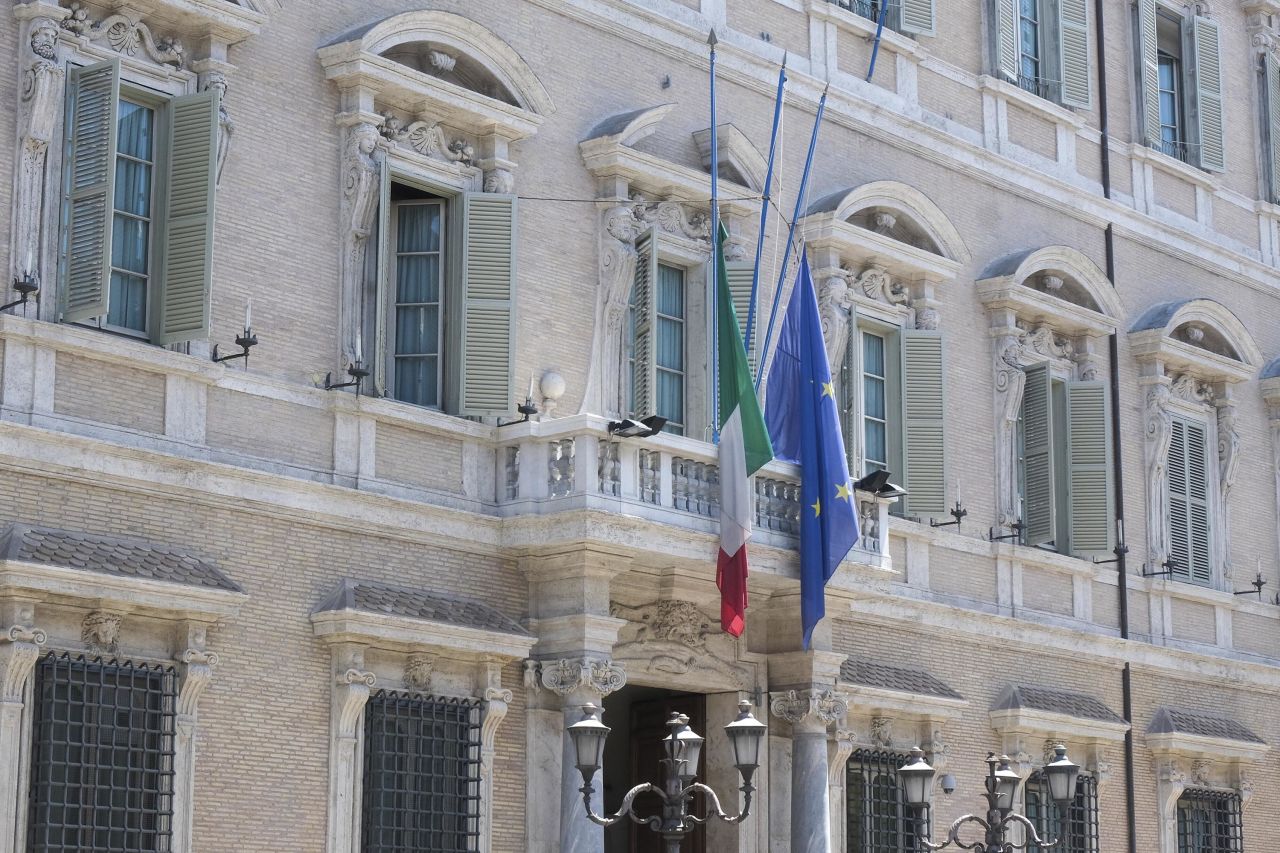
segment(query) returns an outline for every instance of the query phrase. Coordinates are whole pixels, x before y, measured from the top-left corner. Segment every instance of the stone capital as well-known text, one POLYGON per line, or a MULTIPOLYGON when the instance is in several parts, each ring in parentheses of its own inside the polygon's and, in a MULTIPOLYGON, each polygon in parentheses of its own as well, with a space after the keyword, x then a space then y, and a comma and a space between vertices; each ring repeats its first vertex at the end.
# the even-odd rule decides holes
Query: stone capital
POLYGON ((830 690, 807 689, 805 690, 792 690, 771 694, 770 710, 773 715, 788 721, 794 726, 825 730, 828 725, 845 718, 848 708, 847 699, 830 690))
POLYGON ((219 661, 218 654, 200 649, 192 648, 185 651, 180 658, 181 687, 179 692, 177 712, 180 717, 195 717, 199 699, 211 680, 213 672, 219 661))
POLYGON ((566 699, 594 694, 600 700, 623 687, 627 681, 624 667, 606 658, 580 657, 537 661, 531 660, 525 662, 525 687, 535 691, 547 690, 566 699))
POLYGON ((33 607, 19 607, 11 615, 21 617, 19 621, 0 631, 0 703, 22 703, 26 683, 40 655, 41 647, 47 640, 47 634, 29 623, 34 616, 33 607))

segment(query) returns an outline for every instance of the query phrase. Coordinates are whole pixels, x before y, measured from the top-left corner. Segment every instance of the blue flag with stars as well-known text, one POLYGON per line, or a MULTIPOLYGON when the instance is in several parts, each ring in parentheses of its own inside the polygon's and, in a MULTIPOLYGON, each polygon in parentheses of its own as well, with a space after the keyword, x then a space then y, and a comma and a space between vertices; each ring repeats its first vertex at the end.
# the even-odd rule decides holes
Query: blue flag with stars
POLYGON ((839 419, 837 399, 823 336, 819 309, 806 253, 802 251, 800 268, 786 312, 768 379, 765 417, 776 458, 794 462, 801 467, 801 520, 800 529, 802 621, 804 649, 809 647, 813 629, 825 614, 825 586, 860 535, 839 419))

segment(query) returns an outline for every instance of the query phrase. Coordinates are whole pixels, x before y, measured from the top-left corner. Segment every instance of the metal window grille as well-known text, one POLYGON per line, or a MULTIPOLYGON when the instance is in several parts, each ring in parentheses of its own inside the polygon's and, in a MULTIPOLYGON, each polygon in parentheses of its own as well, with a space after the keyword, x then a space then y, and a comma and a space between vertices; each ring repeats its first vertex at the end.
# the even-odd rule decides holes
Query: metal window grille
POLYGON ((466 853, 477 849, 479 835, 480 706, 478 700, 433 697, 382 690, 370 698, 365 710, 364 744, 363 853, 466 853))
POLYGON ((855 750, 846 764, 846 828, 848 853, 917 853, 920 849, 919 834, 928 835, 928 817, 918 822, 905 803, 897 769, 910 761, 908 754, 885 751, 855 750))
POLYGON ((35 681, 28 844, 31 853, 168 853, 171 849, 174 772, 174 732, 177 680, 173 668, 49 653, 37 664, 35 681))
POLYGON ((1065 812, 1052 800, 1047 780, 1039 770, 1029 777, 1025 785, 1025 814, 1035 824, 1038 834, 1046 841, 1058 840, 1054 850, 1060 853, 1095 853, 1099 850, 1098 833, 1098 811, 1096 781, 1093 777, 1082 774, 1078 778, 1075 798, 1065 812))
POLYGON ((1177 807, 1178 853, 1242 853, 1244 846, 1240 796, 1236 793, 1204 790, 1188 790, 1181 795, 1177 807))

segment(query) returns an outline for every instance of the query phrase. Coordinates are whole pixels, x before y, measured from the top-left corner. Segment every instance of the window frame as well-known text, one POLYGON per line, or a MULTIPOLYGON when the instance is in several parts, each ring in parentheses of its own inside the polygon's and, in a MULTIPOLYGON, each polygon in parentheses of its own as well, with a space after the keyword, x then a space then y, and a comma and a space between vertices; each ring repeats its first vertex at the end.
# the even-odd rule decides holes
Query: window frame
MULTIPOLYGON (((846 452, 851 475, 855 481, 871 473, 867 466, 865 369, 863 345, 865 334, 879 337, 884 343, 885 374, 884 378, 887 469, 901 481, 903 469, 903 441, 901 335, 903 327, 860 313, 854 310, 847 328, 848 337, 843 364, 837 367, 845 435, 846 452)), ((891 506, 891 511, 900 514, 904 505, 899 501, 891 506)))
POLYGON ((1160 152, 1184 163, 1191 163, 1190 150, 1191 146, 1189 118, 1191 112, 1189 108, 1190 76, 1193 64, 1187 55, 1187 20, 1181 12, 1163 4, 1157 4, 1156 10, 1157 68, 1156 88, 1160 96, 1161 114, 1158 119, 1161 130, 1160 152), (1172 92, 1176 114, 1174 126, 1175 138, 1171 141, 1164 140, 1163 96, 1166 90, 1162 87, 1161 72, 1167 63, 1172 66, 1175 88, 1172 92), (1160 49, 1160 20, 1178 27, 1177 56, 1160 49))
MULTIPOLYGON (((1029 543, 1025 526, 1019 533, 1018 544, 1074 557, 1070 534, 1070 517, 1071 507, 1069 486, 1070 468, 1066 453, 1071 434, 1067 408, 1067 385, 1075 380, 1062 366, 1051 361, 1046 363, 1050 412, 1050 427, 1054 436, 1049 455, 1053 482, 1052 492, 1054 524, 1054 539, 1049 543, 1029 543)), ((1015 504, 1019 509, 1019 519, 1026 523, 1026 494, 1027 490, 1025 436, 1025 419, 1026 395, 1024 386, 1022 402, 1019 408, 1015 430, 1016 478, 1015 504)), ((1022 365, 1024 377, 1027 370, 1042 362, 1022 365)))
MULTIPOLYGON (((655 316, 659 322, 654 331, 654 348, 655 376, 664 373, 678 375, 683 419, 679 422, 669 418, 662 431, 680 435, 688 435, 690 420, 689 393, 690 361, 690 301, 689 284, 692 270, 684 265, 664 261, 660 252, 657 261, 657 279, 654 284, 655 316), (661 347, 663 320, 679 324, 681 338, 680 345, 681 366, 679 370, 663 366, 658 359, 661 347), (679 272, 681 293, 681 317, 662 313, 660 292, 663 286, 663 269, 679 272)), ((655 403, 659 402, 659 394, 656 386, 654 392, 655 403)), ((630 343, 634 359, 634 337, 630 343)), ((634 386, 634 369, 632 374, 634 386)))
POLYGON ((1177 853, 1244 853, 1243 803, 1241 795, 1235 791, 1224 791, 1202 788, 1186 788, 1179 796, 1175 805, 1175 842, 1177 853), (1198 846, 1183 846, 1191 830, 1185 826, 1184 818, 1190 810, 1204 808, 1209 813, 1211 844, 1207 849, 1198 846), (1225 840, 1225 846, 1218 845, 1225 840), (1225 830, 1226 838, 1222 837, 1225 830), (1224 821, 1227 825, 1221 826, 1224 821))
MULTIPOLYGON (((1217 446, 1217 420, 1204 408, 1176 398, 1170 400, 1169 409, 1171 434, 1176 422, 1204 429, 1205 511, 1208 539, 1204 544, 1209 566, 1209 576, 1204 582, 1194 581, 1189 564, 1185 568, 1186 576, 1170 569, 1169 579, 1213 590, 1219 588, 1222 568, 1217 549, 1217 542, 1219 518, 1218 471, 1217 455, 1211 450, 1217 446)), ((1163 487, 1165 491, 1165 523, 1169 538, 1167 559, 1172 559, 1173 522, 1172 515, 1172 439, 1165 458, 1165 473, 1163 487)), ((1188 540, 1190 549, 1191 499, 1189 493, 1186 497, 1188 509, 1188 540)))
POLYGON ((917 818, 904 802, 901 781, 896 769, 911 761, 908 753, 876 747, 854 749, 845 761, 844 772, 845 850, 849 853, 884 853, 886 841, 892 843, 896 853, 915 853, 920 837, 929 837, 932 816, 926 811, 917 818), (891 788, 897 795, 893 804, 897 814, 885 815, 875 813, 877 803, 886 804, 876 796, 876 783, 886 776, 890 776, 892 783, 891 788), (862 839, 854 839, 855 825, 854 816, 855 794, 861 801, 861 817, 856 823, 862 827, 862 839), (885 840, 883 826, 891 821, 896 825, 891 832, 898 837, 885 840), (854 778, 862 780, 855 787, 854 778))
MULTIPOLYGON (((457 296, 450 293, 451 272, 456 263, 449 263, 453 228, 450 222, 457 204, 451 204, 453 199, 442 197, 435 198, 391 200, 390 233, 385 236, 379 235, 378 239, 387 241, 385 255, 390 261, 385 299, 388 304, 382 307, 386 317, 385 325, 380 334, 385 336, 384 368, 386 372, 388 396, 399 402, 434 410, 444 410, 445 392, 446 332, 450 324, 448 314, 457 296), (436 366, 436 401, 431 404, 402 399, 391 390, 397 387, 398 373, 397 361, 400 355, 397 351, 399 302, 398 289, 400 259, 399 244, 399 211, 406 206, 437 206, 440 210, 441 237, 437 254, 439 258, 439 275, 437 299, 437 349, 434 355, 436 366)), ((392 178, 392 184, 398 183, 426 193, 431 191, 392 178)), ((420 357, 430 354, 416 353, 408 355, 420 357)), ((378 251, 378 258, 384 257, 384 252, 378 251)))
POLYGON ((1049 796, 1048 783, 1041 770, 1034 770, 1023 784, 1024 814, 1036 825, 1037 833, 1046 841, 1056 840, 1053 850, 1063 853, 1100 853, 1097 779, 1088 772, 1078 775, 1077 786, 1068 817, 1064 821, 1059 805, 1049 796), (1062 823, 1067 823, 1070 828, 1066 835, 1061 832, 1062 823), (1038 805, 1033 806, 1031 800, 1033 794, 1039 799, 1038 805))

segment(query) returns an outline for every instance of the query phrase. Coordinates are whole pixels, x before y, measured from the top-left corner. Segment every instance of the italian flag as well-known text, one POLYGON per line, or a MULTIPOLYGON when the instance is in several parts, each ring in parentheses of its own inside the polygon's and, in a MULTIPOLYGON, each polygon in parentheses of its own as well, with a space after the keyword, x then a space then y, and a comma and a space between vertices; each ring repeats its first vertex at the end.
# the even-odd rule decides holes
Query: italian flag
POLYGON ((752 498, 749 477, 774 457, 760 406, 756 397, 743 340, 735 313, 724 262, 723 243, 726 233, 721 227, 716 249, 716 307, 718 342, 719 458, 721 495, 720 510, 721 537, 717 568, 717 583, 722 599, 721 613, 723 630, 736 637, 741 635, 745 625, 748 565, 746 545, 752 530, 752 498))

